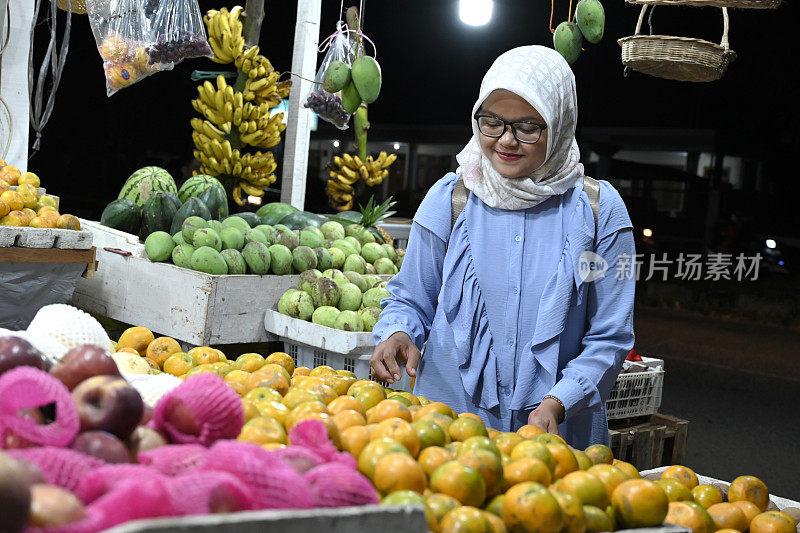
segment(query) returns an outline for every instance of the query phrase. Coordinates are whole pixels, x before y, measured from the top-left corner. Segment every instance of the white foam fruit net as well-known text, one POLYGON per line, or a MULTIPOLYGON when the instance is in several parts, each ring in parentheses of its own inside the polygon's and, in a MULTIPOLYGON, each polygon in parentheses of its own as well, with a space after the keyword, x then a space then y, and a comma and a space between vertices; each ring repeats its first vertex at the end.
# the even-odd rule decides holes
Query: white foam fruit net
POLYGON ((35 335, 23 330, 21 331, 13 331, 0 328, 0 337, 5 336, 15 336, 26 340, 31 343, 34 347, 47 357, 54 363, 58 361, 68 349, 59 341, 48 336, 35 335))
POLYGON ((63 304, 54 304, 43 307, 39 310, 28 328, 26 337, 39 347, 38 342, 46 349, 38 348, 54 359, 59 360, 69 349, 86 344, 91 344, 109 350, 111 345, 110 339, 100 323, 92 316, 74 307, 63 304), (59 344, 64 347, 62 353, 53 353, 61 350, 59 344))
POLYGON ((136 374, 125 372, 121 372, 123 377, 137 390, 145 403, 150 407, 154 407, 161 397, 182 383, 182 380, 170 374, 164 373, 155 375, 141 374, 136 374))

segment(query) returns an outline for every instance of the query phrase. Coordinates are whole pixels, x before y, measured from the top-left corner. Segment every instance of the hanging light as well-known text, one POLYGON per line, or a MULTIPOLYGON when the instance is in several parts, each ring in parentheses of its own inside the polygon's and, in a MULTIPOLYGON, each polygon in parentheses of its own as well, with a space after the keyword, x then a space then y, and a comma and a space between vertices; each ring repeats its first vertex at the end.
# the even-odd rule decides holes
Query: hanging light
POLYGON ((479 26, 487 24, 491 19, 493 7, 493 0, 460 0, 459 5, 459 16, 462 22, 468 25, 475 26, 479 26))
POLYGON ((395 142, 393 145, 394 150, 399 150, 400 148, 400 143, 395 142))
POLYGON ((340 147, 340 142, 339 140, 335 140, 332 142, 333 146, 333 147, 338 148, 340 147))

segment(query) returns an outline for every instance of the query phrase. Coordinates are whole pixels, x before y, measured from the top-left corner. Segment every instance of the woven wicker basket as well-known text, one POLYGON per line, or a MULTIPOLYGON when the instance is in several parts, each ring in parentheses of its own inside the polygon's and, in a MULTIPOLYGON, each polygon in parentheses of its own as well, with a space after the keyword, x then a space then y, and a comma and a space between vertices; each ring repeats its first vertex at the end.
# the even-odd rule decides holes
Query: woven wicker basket
MULTIPOLYGON (((87 14, 86 4, 85 0, 71 0, 71 11, 76 14, 87 14)), ((57 5, 60 9, 64 10, 68 10, 67 0, 57 0, 57 5)))
POLYGON ((641 27, 648 4, 644 4, 637 23, 635 35, 619 39, 618 42, 622 48, 622 63, 633 70, 657 77, 679 81, 706 82, 718 80, 723 76, 729 64, 736 59, 736 53, 729 48, 728 34, 729 26, 727 8, 722 8, 724 25, 722 40, 720 45, 700 39, 659 35, 640 35, 641 27))
POLYGON ((725 7, 751 9, 776 9, 782 2, 782 0, 626 0, 627 3, 635 4, 668 5, 672 6, 679 5, 686 5, 700 7, 725 7))

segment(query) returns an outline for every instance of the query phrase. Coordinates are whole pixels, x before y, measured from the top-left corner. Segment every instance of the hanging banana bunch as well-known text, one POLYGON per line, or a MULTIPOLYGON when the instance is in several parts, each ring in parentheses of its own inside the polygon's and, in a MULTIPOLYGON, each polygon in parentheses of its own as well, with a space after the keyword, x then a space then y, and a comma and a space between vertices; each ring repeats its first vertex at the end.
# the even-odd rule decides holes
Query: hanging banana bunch
POLYGON ((388 154, 381 151, 377 158, 370 155, 363 161, 359 155, 344 154, 334 157, 334 163, 338 168, 329 170, 329 179, 327 183, 326 192, 332 206, 341 210, 351 209, 353 203, 354 185, 358 180, 363 180, 366 185, 372 187, 381 183, 389 174, 388 168, 397 158, 396 154, 388 154))
POLYGON ((245 49, 242 22, 238 19, 243 10, 241 6, 236 6, 229 11, 225 8, 209 11, 204 18, 208 31, 210 44, 215 55, 214 61, 223 64, 235 64, 238 76, 235 85, 229 85, 222 74, 216 78, 216 84, 206 81, 198 87, 198 97, 192 101, 192 106, 203 118, 191 118, 192 136, 195 147, 194 156, 202 164, 198 172, 233 181, 232 199, 239 205, 244 205, 247 196, 263 197, 264 190, 276 180, 274 173, 277 166, 270 150, 281 142, 281 134, 285 129, 282 112, 270 117, 270 111, 289 95, 291 82, 278 82, 279 76, 267 58, 259 54, 258 45, 245 49))

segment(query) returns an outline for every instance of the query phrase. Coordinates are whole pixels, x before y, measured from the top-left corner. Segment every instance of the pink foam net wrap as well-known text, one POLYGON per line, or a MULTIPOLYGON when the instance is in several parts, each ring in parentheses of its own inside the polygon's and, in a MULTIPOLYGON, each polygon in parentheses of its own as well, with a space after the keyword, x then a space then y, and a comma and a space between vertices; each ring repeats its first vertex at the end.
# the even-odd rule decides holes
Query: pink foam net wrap
POLYGON ((89 472, 106 464, 102 460, 88 456, 70 449, 51 447, 39 447, 17 450, 8 450, 7 453, 13 457, 26 460, 39 468, 48 483, 62 487, 76 494, 83 478, 87 476, 89 472))
POLYGON ((301 446, 290 446, 270 451, 269 453, 291 467, 299 473, 304 474, 313 468, 325 462, 316 454, 310 450, 301 446))
POLYGON ((199 374, 190 378, 161 398, 154 409, 153 418, 153 426, 166 435, 175 443, 186 444, 196 443, 209 446, 219 439, 232 439, 238 436, 244 423, 244 417, 240 397, 218 376, 211 374, 199 374), (183 433, 170 418, 175 407, 181 403, 189 409, 200 429, 198 434, 183 433))
POLYGON ((160 479, 162 483, 167 483, 167 478, 151 467, 133 464, 116 464, 101 467, 91 471, 82 480, 75 494, 86 504, 91 503, 111 491, 119 484, 125 481, 134 481, 147 478, 160 479))
POLYGON ((252 491, 232 474, 226 472, 210 471, 193 471, 168 480, 167 489, 171 496, 173 508, 177 515, 205 514, 223 512, 231 512, 254 509, 252 491))
POLYGON ((254 509, 276 509, 309 508, 314 507, 308 484, 299 473, 266 450, 252 444, 234 441, 218 441, 209 451, 198 468, 202 470, 217 470, 231 473, 252 490, 254 509))
POLYGON ((45 372, 32 367, 16 367, 0 376, 0 436, 10 431, 33 443, 48 446, 67 446, 73 441, 80 428, 80 423, 77 411, 69 391, 62 383, 45 372), (56 403, 56 419, 52 423, 44 425, 35 423, 36 421, 19 416, 19 411, 23 409, 39 407, 52 403, 56 403))
POLYGON ((356 469, 356 460, 348 453, 344 452, 340 453, 330 439, 326 427, 323 422, 316 420, 304 420, 295 425, 289 432, 289 439, 291 444, 297 446, 301 446, 312 451, 326 462, 338 462, 356 469))
POLYGON ((364 505, 378 503, 378 496, 375 489, 368 479, 358 472, 343 464, 333 462, 316 467, 305 475, 306 482, 308 481, 313 498, 316 507, 335 507, 364 505))
POLYGON ((178 444, 174 445, 166 445, 144 452, 138 454, 138 463, 149 466, 167 476, 175 476, 194 468, 200 463, 209 450, 205 447, 198 444, 178 444))

